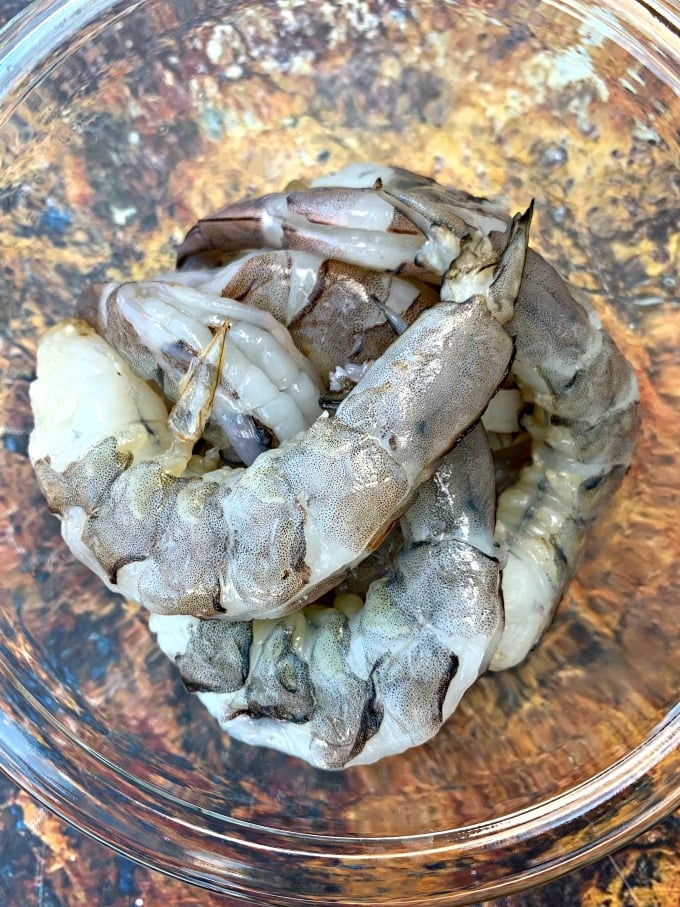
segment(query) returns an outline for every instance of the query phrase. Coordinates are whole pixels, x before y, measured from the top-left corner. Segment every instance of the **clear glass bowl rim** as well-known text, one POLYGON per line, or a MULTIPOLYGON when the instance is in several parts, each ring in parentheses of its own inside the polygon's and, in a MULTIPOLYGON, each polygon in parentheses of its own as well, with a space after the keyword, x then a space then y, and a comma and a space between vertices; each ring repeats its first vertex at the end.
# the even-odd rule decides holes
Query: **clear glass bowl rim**
MULTIPOLYGON (((680 704, 674 707, 642 743, 619 761, 580 785, 532 807, 490 821, 442 832, 393 837, 338 837, 267 828, 210 811, 174 797, 166 791, 131 776, 87 746, 57 718, 58 703, 45 707, 0 664, 0 677, 5 690, 13 690, 0 715, 0 768, 15 782, 60 817, 102 843, 143 864, 215 891, 253 897, 267 896, 266 905, 314 904, 319 902, 300 893, 288 900, 275 861, 302 859, 315 879, 344 866, 367 881, 365 900, 360 894, 346 904, 359 905, 380 903, 370 897, 372 872, 397 873, 407 863, 412 874, 433 861, 450 861, 452 865, 467 864, 470 883, 434 902, 449 907, 504 895, 550 880, 616 850, 680 806, 680 704), (483 873, 490 853, 498 856, 499 877, 485 879, 483 873), (250 859, 257 868, 257 885, 252 889, 243 869, 250 859), (531 855, 522 871, 515 869, 524 844, 529 844, 531 855), (77 773, 62 772, 64 756, 77 760, 77 773), (652 783, 642 805, 638 794, 644 781, 652 783), (32 735, 37 722, 43 731, 39 748, 32 735), (263 870, 271 858, 273 869, 263 870)), ((396 907, 419 903, 409 898, 390 901, 396 907)))
MULTIPOLYGON (((322 864, 339 861, 367 868, 377 861, 384 867, 389 861, 473 858, 500 846, 521 848, 521 841, 545 839, 545 846, 526 868, 474 887, 474 898, 496 897, 536 884, 603 856, 627 842, 680 805, 680 704, 670 711, 642 744, 604 771, 560 796, 493 821, 435 833, 383 838, 322 836, 259 827, 227 816, 209 815, 206 811, 132 778, 85 745, 23 687, 0 659, 0 677, 14 695, 0 714, 0 769, 44 805, 87 834, 138 861, 171 874, 222 892, 254 894, 256 890, 229 880, 230 846, 236 855, 251 851, 286 853, 322 864), (165 810, 155 840, 113 832, 120 819, 108 805, 115 802, 128 789, 139 812, 158 822, 161 804, 165 810), (65 746, 76 751, 83 778, 98 779, 92 786, 75 783, 65 787, 65 778, 52 770, 65 746), (32 740, 28 715, 37 715, 55 734, 39 751, 32 740), (636 785, 655 774, 654 797, 641 807, 635 796, 636 785), (216 837, 220 843, 220 864, 227 869, 224 880, 210 864, 216 837), (562 830, 572 843, 557 854, 550 847, 562 830), (204 859, 189 866, 181 856, 191 842, 194 858, 199 851, 204 859), (589 837, 574 832, 587 826, 592 830, 589 837), (606 819, 601 818, 603 805, 607 807, 606 819)), ((39 80, 77 47, 79 33, 91 23, 88 39, 98 32, 97 21, 106 25, 142 6, 145 0, 90 0, 36 0, 0 31, 0 126, 39 80)), ((607 0, 587 10, 610 36, 680 95, 680 10, 675 0, 607 0)), ((545 0, 548 4, 578 16, 586 5, 580 0, 545 0)), ((470 890, 446 896, 446 904, 468 903, 470 890)), ((276 903, 288 903, 281 894, 276 903)))
MULTIPOLYGON (((143 5, 145 0, 69 0, 35 0, 0 30, 0 108, 6 111, 8 98, 20 86, 24 87, 21 96, 45 73, 40 64, 52 54, 51 65, 56 65, 61 57, 73 51, 72 38, 87 25, 115 9, 123 16, 143 5), (53 54, 61 47, 61 54, 53 54)), ((592 20, 634 56, 639 57, 642 40, 645 49, 644 64, 667 84, 680 94, 680 8, 676 0, 608 0, 592 5, 580 0, 544 0, 549 5, 563 9, 579 18, 587 5, 592 20)), ((110 15, 105 21, 111 23, 110 15)))

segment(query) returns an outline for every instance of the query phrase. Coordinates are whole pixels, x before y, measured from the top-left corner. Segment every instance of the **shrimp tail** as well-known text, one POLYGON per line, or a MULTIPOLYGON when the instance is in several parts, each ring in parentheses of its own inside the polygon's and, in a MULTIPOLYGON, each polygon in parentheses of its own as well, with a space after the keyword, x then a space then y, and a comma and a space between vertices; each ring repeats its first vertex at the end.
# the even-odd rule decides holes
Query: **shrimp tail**
POLYGON ((168 426, 179 443, 194 445, 201 437, 211 412, 223 367, 226 339, 230 325, 226 321, 216 332, 209 344, 196 356, 192 358, 189 368, 180 384, 178 398, 168 415, 168 426))
POLYGON ((494 246, 488 238, 479 234, 469 234, 461 240, 459 253, 449 266, 442 282, 441 299, 462 302, 473 293, 484 297, 491 313, 501 325, 507 325, 512 318, 524 270, 529 240, 529 233, 533 212, 533 201, 524 212, 515 214, 509 222, 500 240, 494 246))

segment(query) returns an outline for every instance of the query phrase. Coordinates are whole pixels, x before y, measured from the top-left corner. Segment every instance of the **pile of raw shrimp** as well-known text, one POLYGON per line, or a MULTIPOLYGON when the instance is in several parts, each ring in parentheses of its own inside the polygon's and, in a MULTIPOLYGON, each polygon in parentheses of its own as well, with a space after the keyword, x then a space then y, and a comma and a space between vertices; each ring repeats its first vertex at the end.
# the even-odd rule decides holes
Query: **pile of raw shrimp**
POLYGON ((511 218, 490 202, 400 169, 357 164, 305 186, 230 205, 193 226, 179 250, 177 270, 149 280, 100 287, 79 304, 77 317, 58 324, 41 341, 31 398, 36 422, 29 451, 39 483, 72 552, 114 590, 151 611, 151 628, 184 680, 231 735, 252 744, 274 747, 328 770, 376 760, 431 739, 481 673, 516 666, 543 635, 574 571, 584 538, 630 464, 640 416, 633 372, 591 309, 528 244, 533 206, 511 218))

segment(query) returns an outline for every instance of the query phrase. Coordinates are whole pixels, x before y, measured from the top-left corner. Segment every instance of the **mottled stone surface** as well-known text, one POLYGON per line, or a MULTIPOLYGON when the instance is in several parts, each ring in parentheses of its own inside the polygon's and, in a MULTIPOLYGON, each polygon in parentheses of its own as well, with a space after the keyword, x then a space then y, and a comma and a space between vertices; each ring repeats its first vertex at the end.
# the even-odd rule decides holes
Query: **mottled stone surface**
MULTIPOLYGON (((82 904, 97 907, 236 907, 244 903, 198 889, 138 866, 88 838, 62 822, 0 775, 0 897, 3 907, 75 907, 82 904)), ((680 899, 680 815, 675 815, 660 823, 627 847, 607 858, 549 884, 524 893, 484 903, 484 907, 676 907, 680 899)))
MULTIPOLYGON (((0 309, 0 526, 3 614, 19 614, 17 633, 4 642, 18 664, 32 651, 42 653, 35 680, 53 683, 65 702, 86 709, 92 723, 80 731, 150 783, 167 783, 228 805, 238 818, 274 823, 287 814, 306 832, 326 829, 325 799, 334 806, 338 833, 402 832, 494 818, 500 801, 508 810, 525 808, 543 796, 579 783, 643 740, 677 695, 678 622, 667 620, 680 588, 677 456, 680 402, 677 200, 677 100, 632 58, 620 59, 588 24, 578 29, 565 15, 552 42, 544 36, 541 3, 478 0, 460 29, 451 28, 455 5, 388 2, 324 3, 314 20, 294 3, 266 4, 268 15, 245 3, 238 18, 207 23, 178 48, 170 13, 157 4, 121 50, 116 32, 90 44, 76 63, 63 65, 59 85, 45 85, 3 134, 0 182, 0 273, 13 292, 0 309), (336 169, 357 157, 398 163, 476 192, 504 196, 513 209, 537 195, 536 244, 590 298, 639 373, 645 419, 638 457, 616 501, 594 534, 581 569, 542 648, 519 670, 482 680, 437 741, 379 768, 322 777, 301 771, 297 762, 225 741, 149 640, 143 617, 108 594, 62 548, 56 522, 45 512, 27 461, 28 395, 37 337, 45 325, 71 311, 73 294, 92 281, 142 276, 171 266, 176 243, 195 218, 228 199, 281 186, 294 176, 336 169), (105 80, 94 76, 106 52, 120 59, 105 80), (488 10, 508 27, 482 22, 488 10), (493 90, 479 61, 493 67, 493 90)), ((215 905, 229 902, 140 868, 74 831, 4 780, 0 785, 0 901, 8 907, 58 905, 215 905)), ((513 907, 552 905, 675 907, 680 897, 680 819, 675 815, 617 854, 537 890, 500 901, 513 907)))

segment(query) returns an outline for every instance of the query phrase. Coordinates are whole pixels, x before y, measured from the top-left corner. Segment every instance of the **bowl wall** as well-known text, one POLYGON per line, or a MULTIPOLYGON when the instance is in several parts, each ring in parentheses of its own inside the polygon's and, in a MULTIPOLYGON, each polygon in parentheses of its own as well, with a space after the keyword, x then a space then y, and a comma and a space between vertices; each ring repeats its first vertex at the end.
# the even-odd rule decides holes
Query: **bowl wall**
POLYGON ((613 847, 673 806, 679 790, 677 691, 679 558, 680 312, 678 305, 678 73, 669 33, 636 4, 620 4, 618 19, 606 4, 511 2, 349 4, 160 2, 93 5, 85 20, 26 20, 21 74, 0 68, 8 89, 0 122, 0 472, 0 629, 3 634, 0 674, 5 702, 0 745, 8 772, 65 817, 134 857, 196 882, 273 903, 460 903, 543 879, 613 847), (503 198, 513 211, 537 199, 533 244, 589 297, 638 372, 644 419, 636 460, 615 500, 592 534, 579 572, 542 644, 519 669, 481 679, 436 740, 407 754, 340 774, 322 773, 277 753, 230 742, 184 690, 172 666, 156 649, 142 614, 109 593, 65 550, 57 522, 46 510, 26 455, 36 340, 46 327, 72 312, 76 295, 92 282, 141 278, 173 266, 175 246, 196 218, 233 198, 280 188, 293 178, 331 172, 357 159, 395 163, 479 194, 503 198))

